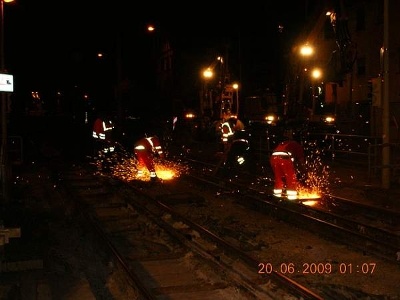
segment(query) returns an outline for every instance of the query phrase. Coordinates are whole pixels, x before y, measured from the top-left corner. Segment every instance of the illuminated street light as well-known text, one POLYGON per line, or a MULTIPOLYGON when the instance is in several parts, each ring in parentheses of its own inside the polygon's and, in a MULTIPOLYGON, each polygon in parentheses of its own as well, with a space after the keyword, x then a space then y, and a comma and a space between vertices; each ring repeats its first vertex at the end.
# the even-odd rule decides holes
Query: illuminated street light
POLYGON ((212 78, 214 74, 212 70, 209 68, 207 68, 207 69, 203 71, 203 77, 206 79, 212 78))
POLYGON ((322 73, 320 69, 316 68, 315 67, 312 71, 311 75, 313 79, 319 79, 322 75, 322 73))
POLYGON ((300 52, 301 56, 305 57, 309 57, 313 55, 314 53, 314 48, 311 46, 307 44, 304 45, 300 48, 300 52))

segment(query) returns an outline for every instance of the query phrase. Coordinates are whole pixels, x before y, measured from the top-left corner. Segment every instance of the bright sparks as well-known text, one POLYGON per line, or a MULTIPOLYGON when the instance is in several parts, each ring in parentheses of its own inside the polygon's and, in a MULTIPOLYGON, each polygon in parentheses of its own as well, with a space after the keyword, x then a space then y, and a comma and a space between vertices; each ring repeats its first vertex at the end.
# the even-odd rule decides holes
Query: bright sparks
POLYGON ((299 200, 306 199, 317 199, 321 198, 321 193, 320 193, 317 188, 316 190, 303 188, 299 190, 298 198, 299 200))
MULTIPOLYGON (((137 168, 137 160, 134 158, 128 158, 121 161, 113 167, 113 175, 125 181, 139 180, 144 181, 150 181, 150 174, 147 169, 143 169, 140 175, 137 168)), ((155 166, 157 177, 163 181, 172 180, 178 177, 183 173, 187 171, 186 167, 178 163, 165 160, 155 160, 155 166)))
POLYGON ((310 200, 310 203, 306 203, 307 201, 301 202, 306 205, 314 205, 316 201, 311 201, 320 198, 324 194, 329 194, 330 176, 329 170, 329 166, 324 165, 321 159, 319 150, 314 149, 314 151, 309 151, 313 154, 306 160, 306 172, 302 176, 301 180, 300 180, 303 184, 299 191, 298 200, 310 200))

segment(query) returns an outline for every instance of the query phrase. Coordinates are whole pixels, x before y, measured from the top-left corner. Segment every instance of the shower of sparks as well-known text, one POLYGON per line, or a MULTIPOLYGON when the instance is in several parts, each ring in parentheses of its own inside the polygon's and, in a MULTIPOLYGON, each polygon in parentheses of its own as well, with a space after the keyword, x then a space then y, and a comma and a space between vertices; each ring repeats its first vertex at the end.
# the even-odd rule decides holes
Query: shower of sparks
POLYGON ((126 158, 119 161, 115 164, 113 166, 112 171, 112 175, 122 180, 127 182, 136 179, 137 173, 138 172, 137 167, 137 160, 134 158, 126 158))
POLYGON ((180 176, 188 171, 187 166, 185 166, 177 162, 170 161, 166 160, 162 160, 158 161, 156 159, 155 164, 156 172, 158 177, 163 180, 170 180, 176 178, 180 176))
MULTIPOLYGON (((137 166, 138 166, 137 160, 134 158, 127 158, 121 160, 113 166, 112 171, 112 175, 125 181, 139 180, 144 181, 149 181, 151 180, 149 171, 146 169, 142 169, 143 173, 139 176, 138 170, 137 166)), ((178 163, 170 161, 164 160, 158 160, 154 160, 157 177, 162 180, 171 180, 176 178, 180 176, 187 171, 186 167, 178 163)))
MULTIPOLYGON (((306 171, 301 177, 301 181, 303 184, 299 191, 298 199, 309 199, 311 200, 320 198, 322 194, 329 194, 330 178, 329 166, 324 165, 321 159, 320 153, 318 150, 314 149, 309 156, 306 161, 306 171)), ((306 204, 305 202, 302 204, 306 204)))

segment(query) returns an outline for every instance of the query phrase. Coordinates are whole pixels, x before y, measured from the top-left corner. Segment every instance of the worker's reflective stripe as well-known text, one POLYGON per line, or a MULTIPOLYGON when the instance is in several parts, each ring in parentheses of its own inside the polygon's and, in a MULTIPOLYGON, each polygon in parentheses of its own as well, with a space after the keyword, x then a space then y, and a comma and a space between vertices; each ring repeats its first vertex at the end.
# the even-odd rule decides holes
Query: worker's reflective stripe
POLYGON ((113 126, 112 125, 109 127, 108 128, 106 124, 103 120, 103 129, 104 131, 108 131, 113 129, 113 126))
POLYGON ((273 152, 272 155, 275 156, 280 156, 278 155, 283 156, 290 156, 292 155, 291 152, 277 151, 275 152, 273 152))
POLYGON ((146 138, 146 141, 147 139, 153 149, 154 146, 153 142, 151 138, 146 138))
POLYGON ((225 133, 223 132, 223 137, 228 137, 234 134, 233 133, 233 132, 231 128, 229 123, 227 122, 226 122, 222 124, 222 126, 221 130, 223 131, 224 127, 225 126, 227 127, 229 131, 227 132, 229 133, 225 133))
POLYGON ((94 137, 92 138, 105 140, 106 137, 104 133, 100 133, 98 134, 95 132, 93 132, 92 136, 94 137))
POLYGON ((274 196, 281 197, 282 191, 282 189, 274 189, 273 192, 274 196))
POLYGON ((146 138, 146 141, 147 139, 152 148, 152 152, 154 153, 158 146, 154 147, 154 144, 151 137, 150 138, 146 138))
POLYGON ((293 190, 287 190, 287 196, 288 200, 296 200, 298 198, 298 194, 297 191, 293 190))

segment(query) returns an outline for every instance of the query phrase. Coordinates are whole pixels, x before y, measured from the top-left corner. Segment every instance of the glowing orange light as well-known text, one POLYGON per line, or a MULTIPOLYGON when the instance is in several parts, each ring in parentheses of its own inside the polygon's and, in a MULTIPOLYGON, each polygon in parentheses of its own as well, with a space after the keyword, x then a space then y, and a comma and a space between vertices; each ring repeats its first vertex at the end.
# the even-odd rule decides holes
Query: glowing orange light
POLYGON ((156 167, 156 172, 158 177, 163 180, 170 180, 174 178, 179 174, 175 169, 161 164, 157 164, 156 167))
MULTIPOLYGON (((113 175, 125 181, 139 180, 144 181, 150 181, 150 172, 146 169, 141 169, 139 174, 137 166, 137 159, 129 157, 131 158, 120 159, 118 163, 113 166, 112 171, 113 175)), ((155 160, 155 165, 156 173, 158 178, 164 181, 173 179, 178 177, 188 169, 178 163, 165 160, 155 160)))
POLYGON ((304 199, 317 199, 321 198, 321 195, 319 191, 307 190, 300 190, 298 196, 298 198, 299 200, 304 199))
POLYGON ((314 206, 319 202, 315 200, 308 200, 306 201, 302 201, 302 204, 308 206, 314 206))
POLYGON ((186 113, 185 118, 187 119, 191 119, 195 118, 195 114, 191 113, 186 113))

